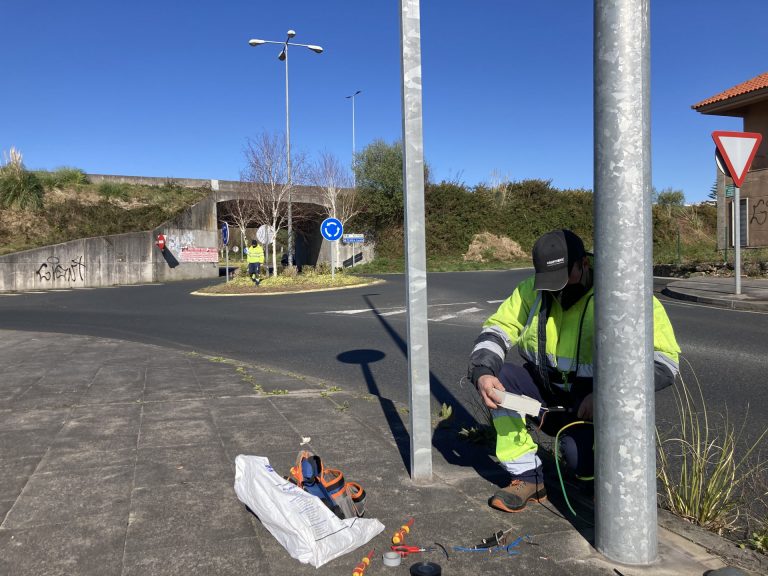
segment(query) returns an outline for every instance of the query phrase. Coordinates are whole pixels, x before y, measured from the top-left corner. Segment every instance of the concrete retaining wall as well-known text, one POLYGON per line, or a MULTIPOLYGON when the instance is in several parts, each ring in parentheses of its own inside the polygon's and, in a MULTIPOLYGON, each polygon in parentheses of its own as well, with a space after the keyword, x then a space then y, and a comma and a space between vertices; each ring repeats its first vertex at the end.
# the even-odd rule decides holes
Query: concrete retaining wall
POLYGON ((0 292, 93 287, 218 277, 218 257, 215 201, 208 198, 191 207, 173 220, 149 231, 82 239, 31 250, 0 256, 0 292), (168 247, 164 253, 154 246, 155 238, 159 233, 166 234, 168 247))

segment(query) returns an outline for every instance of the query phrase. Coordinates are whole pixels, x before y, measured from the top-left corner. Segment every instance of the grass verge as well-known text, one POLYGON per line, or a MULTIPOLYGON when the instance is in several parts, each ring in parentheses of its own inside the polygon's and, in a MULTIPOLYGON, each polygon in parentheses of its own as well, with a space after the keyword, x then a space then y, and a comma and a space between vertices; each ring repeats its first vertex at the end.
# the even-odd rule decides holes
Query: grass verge
POLYGON ((228 282, 222 282, 197 291, 206 294, 235 295, 258 294, 272 294, 298 292, 369 285, 377 280, 367 277, 338 272, 332 277, 330 273, 317 273, 305 266, 302 274, 283 274, 273 277, 262 277, 258 287, 246 274, 240 274, 228 282))

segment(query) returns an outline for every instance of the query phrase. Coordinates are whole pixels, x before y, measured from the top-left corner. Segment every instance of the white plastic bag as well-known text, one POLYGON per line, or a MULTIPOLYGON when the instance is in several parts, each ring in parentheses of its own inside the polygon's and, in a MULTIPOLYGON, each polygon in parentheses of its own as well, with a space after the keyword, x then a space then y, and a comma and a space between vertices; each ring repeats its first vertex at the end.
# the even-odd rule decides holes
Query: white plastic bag
POLYGON ((354 518, 341 520, 324 505, 320 499, 304 491, 275 472, 266 457, 238 455, 235 462, 236 466, 234 489, 240 501, 256 514, 263 524, 288 552, 292 557, 317 568, 330 561, 365 544, 384 529, 384 525, 376 519, 354 518))

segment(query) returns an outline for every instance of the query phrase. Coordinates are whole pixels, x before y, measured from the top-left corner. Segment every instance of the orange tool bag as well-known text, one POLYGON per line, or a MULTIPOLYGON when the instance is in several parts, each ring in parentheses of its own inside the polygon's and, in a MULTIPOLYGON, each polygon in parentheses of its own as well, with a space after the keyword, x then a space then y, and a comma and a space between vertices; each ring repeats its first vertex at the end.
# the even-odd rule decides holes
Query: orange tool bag
POLYGON ((353 482, 346 482, 343 474, 339 469, 325 467, 319 456, 305 450, 298 454, 295 466, 291 468, 289 480, 304 490, 320 498, 326 506, 330 509, 340 518, 362 517, 365 512, 365 504, 366 494, 360 484, 353 482))

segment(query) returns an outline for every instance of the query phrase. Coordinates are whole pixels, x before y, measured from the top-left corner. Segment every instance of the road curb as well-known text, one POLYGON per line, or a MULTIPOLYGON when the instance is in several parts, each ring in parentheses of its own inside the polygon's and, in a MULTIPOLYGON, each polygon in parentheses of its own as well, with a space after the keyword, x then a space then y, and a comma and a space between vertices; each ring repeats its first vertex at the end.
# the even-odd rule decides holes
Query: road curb
POLYGON ((717 556, 726 562, 757 574, 763 574, 768 573, 768 556, 764 555, 752 550, 742 549, 734 542, 684 520, 667 510, 658 508, 658 525, 703 548, 717 556))
POLYGON ((661 291, 665 295, 675 299, 699 303, 733 310, 754 311, 768 311, 768 303, 742 300, 737 300, 730 298, 721 298, 708 296, 704 296, 678 291, 671 289, 667 286, 661 291))
POLYGON ((206 293, 197 291, 189 293, 194 296, 215 297, 228 297, 269 296, 293 294, 301 294, 319 292, 333 291, 372 286, 386 282, 384 279, 376 279, 371 282, 345 286, 324 288, 319 288, 304 290, 290 290, 275 292, 253 293, 206 293))

